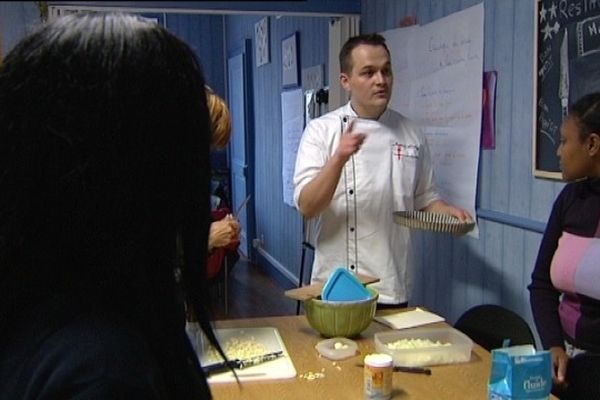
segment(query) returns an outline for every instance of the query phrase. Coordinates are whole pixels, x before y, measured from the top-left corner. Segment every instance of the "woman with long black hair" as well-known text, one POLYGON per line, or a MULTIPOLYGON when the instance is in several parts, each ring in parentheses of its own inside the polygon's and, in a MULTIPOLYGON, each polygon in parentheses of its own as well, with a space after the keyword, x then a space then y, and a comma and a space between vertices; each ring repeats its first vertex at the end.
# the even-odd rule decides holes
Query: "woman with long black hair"
POLYGON ((190 48, 161 26, 134 16, 111 14, 65 16, 43 26, 23 40, 9 53, 0 68, 0 397, 7 399, 86 399, 91 398, 198 399, 211 398, 208 386, 185 332, 185 313, 174 275, 176 236, 181 233, 185 257, 182 279, 186 305, 195 313, 206 334, 214 342, 205 304, 205 271, 210 204, 210 121, 201 69, 190 48))

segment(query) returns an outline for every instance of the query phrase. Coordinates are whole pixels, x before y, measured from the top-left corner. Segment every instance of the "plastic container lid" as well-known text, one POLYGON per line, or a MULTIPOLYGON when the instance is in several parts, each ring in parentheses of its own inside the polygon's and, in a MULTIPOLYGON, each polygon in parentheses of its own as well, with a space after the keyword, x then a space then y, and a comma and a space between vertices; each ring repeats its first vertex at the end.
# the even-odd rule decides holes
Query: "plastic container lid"
POLYGON ((471 339, 461 332, 451 327, 442 328, 411 328, 399 330, 380 332, 374 334, 375 349, 379 353, 385 353, 391 355, 396 366, 418 367, 466 362, 470 361, 473 344, 471 339), (390 348, 390 343, 406 340, 406 345, 401 348, 390 348), (418 344, 418 340, 429 341, 436 345, 425 347, 427 343, 418 344))
POLYGON ((349 301, 366 300, 370 298, 370 293, 360 281, 351 273, 341 266, 335 270, 324 285, 321 296, 324 301, 349 301))
POLYGON ((340 360, 345 359, 351 357, 355 355, 357 350, 357 344, 352 340, 342 337, 337 337, 318 342, 315 347, 322 356, 327 358, 331 360, 340 360))
POLYGON ((365 356, 364 361, 365 365, 368 365, 374 367, 389 367, 393 366, 393 359, 391 355, 382 353, 373 353, 365 356))

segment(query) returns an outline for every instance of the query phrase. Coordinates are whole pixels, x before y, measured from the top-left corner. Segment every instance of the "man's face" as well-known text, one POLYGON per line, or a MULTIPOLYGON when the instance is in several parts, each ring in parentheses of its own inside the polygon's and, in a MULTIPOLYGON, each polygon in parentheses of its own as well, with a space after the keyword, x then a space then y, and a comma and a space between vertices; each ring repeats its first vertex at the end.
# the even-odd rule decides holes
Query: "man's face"
POLYGON ((352 60, 352 68, 350 73, 341 73, 340 78, 342 86, 351 96, 351 103, 355 111, 359 117, 368 118, 378 118, 385 110, 390 100, 393 80, 390 58, 386 50, 383 46, 376 46, 365 44, 361 44, 354 48, 351 54, 352 60))

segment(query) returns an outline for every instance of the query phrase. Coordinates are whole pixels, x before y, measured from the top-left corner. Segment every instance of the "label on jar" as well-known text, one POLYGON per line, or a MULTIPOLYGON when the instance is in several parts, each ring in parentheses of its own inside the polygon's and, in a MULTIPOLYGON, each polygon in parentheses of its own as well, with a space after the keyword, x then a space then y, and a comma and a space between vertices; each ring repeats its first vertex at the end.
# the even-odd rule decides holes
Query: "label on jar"
POLYGON ((386 400, 391 398, 392 386, 393 360, 391 356, 387 354, 370 354, 365 357, 364 362, 364 388, 365 400, 386 400))

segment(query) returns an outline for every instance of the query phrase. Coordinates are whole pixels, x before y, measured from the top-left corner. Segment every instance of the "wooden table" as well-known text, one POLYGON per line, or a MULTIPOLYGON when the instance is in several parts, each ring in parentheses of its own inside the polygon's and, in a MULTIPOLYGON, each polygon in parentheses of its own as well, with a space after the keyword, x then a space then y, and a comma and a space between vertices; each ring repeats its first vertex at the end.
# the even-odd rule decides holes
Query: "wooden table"
MULTIPOLYGON (((358 338, 354 338, 358 345, 359 353, 355 357, 335 362, 319 356, 314 346, 323 338, 309 326, 304 315, 230 320, 216 322, 216 328, 261 327, 269 326, 278 328, 298 375, 294 378, 278 380, 244 382, 239 386, 235 383, 215 383, 210 386, 215 400, 245 399, 250 400, 292 400, 296 399, 341 400, 364 399, 363 382, 363 368, 356 365, 361 365, 366 354, 375 352, 373 333, 391 329, 375 321, 358 338), (309 380, 299 377, 309 372, 322 372, 326 375, 322 379, 309 380)), ((487 385, 491 364, 490 353, 475 343, 470 362, 430 367, 433 373, 429 376, 420 374, 396 372, 393 375, 393 399, 422 400, 487 400, 487 385)), ((437 323, 429 326, 449 326, 444 323, 437 323)))

